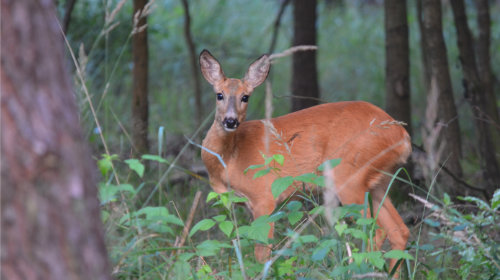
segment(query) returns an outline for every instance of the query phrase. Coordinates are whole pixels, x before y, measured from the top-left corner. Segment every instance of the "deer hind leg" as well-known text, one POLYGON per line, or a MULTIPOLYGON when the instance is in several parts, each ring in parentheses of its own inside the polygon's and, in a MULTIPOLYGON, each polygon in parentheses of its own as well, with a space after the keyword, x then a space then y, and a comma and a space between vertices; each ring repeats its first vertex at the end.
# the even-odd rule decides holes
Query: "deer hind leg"
MULTIPOLYGON (((274 211, 275 207, 275 202, 273 198, 264 199, 260 198, 256 203, 252 203, 252 201, 250 201, 251 206, 251 210, 253 215, 254 220, 261 216, 266 215, 270 215, 274 211)), ((265 263, 269 258, 271 254, 271 250, 272 246, 271 244, 267 245, 265 244, 257 243, 255 244, 254 253, 257 261, 261 263, 265 263)), ((274 233, 274 223, 270 223, 270 229, 268 234, 268 238, 272 240, 274 233)))
MULTIPOLYGON (((377 218, 377 222, 380 227, 380 231, 377 231, 375 240, 378 249, 380 249, 386 236, 393 250, 404 250, 406 246, 410 233, 408 228, 404 223, 401 217, 387 196, 383 202, 383 203, 377 218)), ((375 214, 378 210, 386 191, 388 182, 390 181, 390 177, 380 173, 377 184, 370 190, 373 201, 373 210, 375 214)), ((390 265, 390 269, 391 271, 396 264, 397 260, 391 258, 390 265)), ((394 276, 398 278, 398 273, 394 276)))

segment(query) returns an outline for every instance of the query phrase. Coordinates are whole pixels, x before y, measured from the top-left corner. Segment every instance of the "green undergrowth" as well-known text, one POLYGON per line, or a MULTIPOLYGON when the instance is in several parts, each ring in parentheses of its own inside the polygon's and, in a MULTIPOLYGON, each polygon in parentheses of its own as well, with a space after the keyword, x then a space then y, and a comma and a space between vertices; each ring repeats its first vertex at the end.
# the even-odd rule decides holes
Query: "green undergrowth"
POLYGON ((263 156, 263 164, 250 166, 247 170, 255 170, 255 178, 273 172, 277 177, 271 187, 273 195, 277 197, 290 186, 296 188, 296 195, 303 199, 283 202, 271 215, 261 216, 254 221, 241 205, 248 201, 231 191, 226 193, 205 192, 194 211, 194 221, 187 227, 193 197, 190 193, 186 199, 177 199, 177 194, 167 194, 170 190, 162 190, 148 183, 148 177, 158 177, 158 169, 168 170, 173 162, 154 155, 144 155, 139 159, 120 160, 117 156, 103 156, 99 161, 99 168, 106 181, 99 184, 99 195, 102 207, 102 218, 106 229, 109 251, 113 265, 113 275, 119 279, 350 279, 361 276, 386 278, 395 271, 388 271, 388 258, 400 259, 403 279, 496 279, 499 272, 498 264, 500 221, 498 214, 500 203, 500 190, 489 203, 473 197, 460 198, 475 210, 462 211, 445 196, 441 201, 427 202, 423 222, 411 228, 412 236, 405 251, 392 250, 386 245, 382 251, 374 251, 369 248, 377 226, 374 219, 363 215, 368 210, 374 214, 378 209, 372 209, 370 196, 366 194, 364 204, 333 207, 321 203, 315 195, 306 191, 304 184, 313 184, 323 189, 327 184, 323 176, 319 175, 326 164, 334 168, 341 160, 336 158, 319 167, 317 172, 293 177, 279 177, 280 168, 283 164, 283 155, 263 156), (269 261, 263 265, 254 259, 253 248, 256 243, 273 245, 273 252, 269 261), (274 240, 267 237, 271 221, 276 225, 274 240), (325 217, 326 212, 330 214, 330 223, 325 217))

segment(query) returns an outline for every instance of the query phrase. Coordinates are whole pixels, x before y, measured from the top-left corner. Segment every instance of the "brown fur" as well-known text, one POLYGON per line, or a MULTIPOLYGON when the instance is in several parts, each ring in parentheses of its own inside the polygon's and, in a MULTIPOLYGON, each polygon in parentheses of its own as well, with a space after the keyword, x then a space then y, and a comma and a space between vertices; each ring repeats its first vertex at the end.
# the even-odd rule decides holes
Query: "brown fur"
MULTIPOLYGON (((315 171, 320 164, 329 159, 341 158, 341 164, 330 170, 339 199, 344 204, 363 204, 365 192, 369 191, 372 195, 375 207, 379 206, 387 187, 390 177, 381 172, 393 173, 397 167, 404 163, 411 152, 410 137, 404 129, 380 108, 366 102, 353 101, 323 104, 272 119, 271 122, 278 135, 268 134, 270 138, 267 156, 282 154, 285 158, 284 165, 280 167, 280 176, 296 176, 315 171)), ((262 121, 244 121, 247 103, 239 102, 242 95, 250 95, 252 90, 265 79, 269 65, 265 68, 265 63, 270 63, 261 58, 251 65, 244 80, 226 79, 216 60, 206 51, 199 56, 203 74, 212 85, 217 93, 223 93, 225 97, 236 96, 237 104, 235 110, 241 125, 234 131, 226 131, 221 123, 227 110, 224 101, 218 101, 215 120, 202 143, 204 147, 220 155, 228 166, 225 170, 216 157, 206 151, 202 151, 202 158, 208 170, 211 185, 216 192, 228 192, 228 186, 249 200, 248 204, 254 218, 272 213, 277 205, 296 191, 292 185, 275 200, 271 192, 271 184, 277 177, 272 173, 253 180, 254 169, 245 174, 244 170, 251 165, 262 164, 263 160, 260 152, 265 152, 265 132, 267 128, 262 121), (212 80, 213 76, 224 78, 212 80), (212 73, 214 68, 221 73, 212 73), (254 79, 248 82, 247 77, 254 79)), ((377 221, 383 230, 377 231, 376 244, 379 249, 387 235, 393 249, 405 250, 409 233, 408 229, 388 198, 386 198, 377 221)), ((258 261, 264 261, 269 257, 270 247, 257 245, 255 251, 258 261)), ((268 236, 273 237, 273 226, 268 236)), ((395 261, 390 262, 394 267, 395 261)))

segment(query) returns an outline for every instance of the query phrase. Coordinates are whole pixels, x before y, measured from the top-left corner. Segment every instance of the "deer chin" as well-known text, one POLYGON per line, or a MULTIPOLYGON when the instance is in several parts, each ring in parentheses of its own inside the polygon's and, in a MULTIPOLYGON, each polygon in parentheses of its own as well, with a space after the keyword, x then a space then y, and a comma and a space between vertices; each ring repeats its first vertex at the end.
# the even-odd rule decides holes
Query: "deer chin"
POLYGON ((231 133, 235 131, 236 131, 236 130, 238 126, 232 127, 234 128, 229 128, 225 125, 223 125, 224 132, 225 131, 231 133))

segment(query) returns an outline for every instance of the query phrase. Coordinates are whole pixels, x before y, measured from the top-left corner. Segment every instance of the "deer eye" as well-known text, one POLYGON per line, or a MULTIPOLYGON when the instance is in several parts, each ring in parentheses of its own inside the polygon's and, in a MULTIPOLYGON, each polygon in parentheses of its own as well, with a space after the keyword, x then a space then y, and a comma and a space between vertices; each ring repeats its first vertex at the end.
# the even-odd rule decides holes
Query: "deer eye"
POLYGON ((217 93, 216 96, 217 100, 219 100, 219 101, 224 99, 223 94, 221 93, 217 93))
POLYGON ((246 103, 246 101, 247 103, 249 99, 249 95, 244 95, 241 99, 241 101, 246 103))

